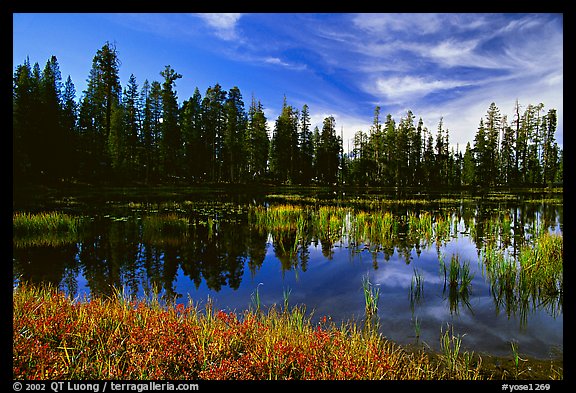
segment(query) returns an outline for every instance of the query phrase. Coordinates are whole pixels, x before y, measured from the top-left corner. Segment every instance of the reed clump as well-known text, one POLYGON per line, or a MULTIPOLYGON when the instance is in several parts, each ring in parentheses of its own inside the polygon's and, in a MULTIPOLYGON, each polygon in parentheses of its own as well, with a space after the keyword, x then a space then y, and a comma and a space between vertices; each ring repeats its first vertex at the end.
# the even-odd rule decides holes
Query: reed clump
POLYGON ((542 230, 533 238, 521 246, 515 256, 508 253, 490 244, 486 245, 481 252, 481 259, 491 286, 491 291, 497 307, 504 307, 508 316, 520 311, 521 321, 525 321, 525 317, 530 309, 544 307, 554 314, 562 310, 563 304, 563 235, 549 232, 542 230))
POLYGON ((82 224, 82 218, 64 213, 55 211, 49 212, 32 213, 26 212, 13 212, 13 244, 17 247, 46 246, 59 246, 73 243, 79 240, 82 224))
POLYGON ((46 233, 77 233, 79 229, 81 220, 80 218, 68 214, 55 211, 49 212, 32 213, 24 212, 13 212, 13 231, 14 235, 30 235, 46 233))
POLYGON ((433 239, 437 242, 446 241, 451 235, 452 219, 450 215, 446 213, 435 216, 428 212, 410 213, 405 217, 396 215, 387 210, 354 210, 348 207, 332 206, 322 206, 316 207, 285 204, 266 207, 262 206, 252 207, 250 211, 249 222, 263 232, 267 232, 276 235, 290 233, 297 233, 296 239, 301 239, 305 235, 322 240, 326 240, 331 244, 340 241, 347 241, 349 245, 366 248, 375 251, 385 248, 391 248, 403 236, 407 236, 411 242, 419 242, 423 240, 427 243, 433 239))

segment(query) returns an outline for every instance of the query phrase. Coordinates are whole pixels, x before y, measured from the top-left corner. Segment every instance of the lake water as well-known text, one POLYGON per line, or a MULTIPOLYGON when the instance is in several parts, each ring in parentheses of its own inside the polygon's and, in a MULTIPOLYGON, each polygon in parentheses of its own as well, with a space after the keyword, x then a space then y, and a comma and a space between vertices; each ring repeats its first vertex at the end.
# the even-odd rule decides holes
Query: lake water
POLYGON ((561 197, 552 199, 544 195, 437 195, 434 203, 425 202, 430 195, 395 200, 380 194, 345 196, 332 194, 259 196, 246 193, 240 196, 222 192, 210 194, 178 194, 144 198, 123 196, 57 197, 14 204, 14 211, 58 210, 84 217, 83 228, 75 239, 14 239, 13 256, 14 281, 49 282, 78 297, 112 294, 115 288, 122 288, 129 295, 142 296, 153 287, 161 288, 162 296, 184 304, 189 299, 204 305, 210 298, 218 309, 238 312, 254 305, 253 298, 257 290, 263 308, 283 304, 286 293, 290 305, 305 305, 315 323, 325 316, 337 323, 353 320, 361 324, 364 318, 363 279, 367 278, 380 294, 377 316, 382 334, 398 343, 426 346, 438 351, 440 334, 450 326, 461 336, 464 349, 499 356, 511 356, 511 341, 517 342, 521 354, 543 359, 563 354, 563 318, 562 295, 551 299, 532 299, 527 303, 520 302, 513 295, 498 293, 481 258, 483 247, 491 242, 512 257, 523 240, 542 230, 558 233, 563 231, 563 207, 561 197), (323 206, 331 205, 334 212, 344 208, 339 221, 334 219, 331 233, 322 232, 308 223, 302 231, 257 225, 254 211, 266 212, 284 205, 293 205, 305 211, 312 220, 323 206), (357 212, 372 212, 375 207, 390 214, 396 223, 387 238, 376 238, 351 232, 351 222, 358 219, 357 212), (470 269, 471 283, 462 292, 448 286, 442 264, 449 266, 453 258, 470 269), (429 214, 435 223, 443 218, 448 228, 442 235, 414 234, 408 225, 410 215, 422 217, 429 214), (149 217, 171 217, 186 220, 186 228, 165 225, 151 231, 149 217))

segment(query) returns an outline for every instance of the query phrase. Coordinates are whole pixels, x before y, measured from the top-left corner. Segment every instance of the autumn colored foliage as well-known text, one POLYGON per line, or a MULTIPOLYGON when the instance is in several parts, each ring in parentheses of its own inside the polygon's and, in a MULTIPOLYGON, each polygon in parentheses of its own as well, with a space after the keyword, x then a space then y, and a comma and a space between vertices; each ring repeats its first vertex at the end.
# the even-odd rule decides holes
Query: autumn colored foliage
POLYGON ((130 300, 120 293, 110 298, 72 299, 56 289, 21 284, 13 290, 13 379, 308 379, 409 379, 478 378, 479 363, 465 370, 447 371, 424 352, 410 353, 387 340, 373 329, 359 328, 353 324, 337 326, 324 317, 314 325, 302 306, 283 309, 272 307, 266 311, 250 309, 239 314, 215 309, 209 300, 203 307, 193 304, 166 305, 157 300, 130 300))

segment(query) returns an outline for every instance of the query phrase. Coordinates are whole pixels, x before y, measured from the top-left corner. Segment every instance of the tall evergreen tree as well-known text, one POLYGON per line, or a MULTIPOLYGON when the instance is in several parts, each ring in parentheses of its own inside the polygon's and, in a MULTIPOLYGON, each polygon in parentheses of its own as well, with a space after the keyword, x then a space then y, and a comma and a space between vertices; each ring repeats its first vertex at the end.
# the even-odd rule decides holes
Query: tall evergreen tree
POLYGON ((65 138, 65 134, 62 127, 61 118, 61 102, 62 86, 61 75, 58 62, 54 55, 47 62, 42 74, 40 84, 40 110, 38 115, 42 120, 42 125, 39 129, 39 133, 35 142, 41 147, 37 152, 37 157, 41 172, 46 180, 51 181, 62 177, 64 171, 68 164, 66 159, 69 159, 66 149, 68 142, 65 138))
POLYGON ((475 184, 475 164, 474 157, 470 143, 471 142, 467 142, 462 162, 462 179, 461 184, 467 186, 475 184))
POLYGON ((140 105, 138 86, 135 76, 131 74, 128 81, 127 87, 124 91, 123 98, 125 133, 125 141, 124 158, 126 170, 125 174, 129 179, 133 179, 140 175, 138 171, 140 164, 138 160, 139 140, 140 129, 142 120, 141 115, 142 109, 140 105))
POLYGON ((300 158, 299 162, 300 166, 300 183, 307 184, 313 179, 313 162, 314 148, 312 138, 313 137, 311 129, 309 109, 308 105, 305 104, 300 113, 299 145, 300 153, 300 158))
POLYGON ((184 161, 185 177, 190 181, 197 182, 201 179, 205 178, 206 165, 210 156, 206 148, 206 144, 204 140, 202 117, 202 98, 198 88, 196 87, 192 97, 183 103, 181 110, 180 118, 184 150, 184 161))
POLYGON ((555 135, 557 124, 557 117, 555 109, 550 109, 544 119, 543 128, 544 130, 542 162, 543 172, 543 185, 548 185, 556 180, 556 172, 558 169, 558 147, 555 141, 555 135))
POLYGON ((474 141, 474 156, 475 164, 476 184, 483 186, 487 186, 490 180, 489 177, 489 173, 490 163, 488 163, 489 155, 487 152, 487 143, 486 130, 484 126, 484 120, 480 118, 480 123, 474 141))
POLYGON ((276 121, 271 143, 270 156, 270 170, 274 179, 283 183, 293 183, 297 181, 298 169, 298 118, 297 113, 292 106, 287 105, 286 97, 284 99, 282 111, 276 121))
POLYGON ((141 147, 140 160, 143 172, 144 180, 147 184, 159 180, 159 144, 161 132, 162 104, 162 89, 159 81, 154 81, 150 84, 148 80, 144 80, 140 95, 140 103, 142 110, 142 119, 140 137, 140 145, 141 147))
POLYGON ((486 178, 487 184, 493 186, 498 185, 499 181, 499 160, 500 162, 499 151, 501 123, 502 118, 499 109, 493 101, 490 105, 486 115, 485 127, 486 135, 485 157, 486 171, 486 178))
POLYGON ((220 161, 222 158, 222 144, 221 140, 223 135, 226 122, 224 107, 226 96, 226 91, 222 90, 221 84, 216 83, 213 87, 208 88, 202 101, 203 124, 205 148, 209 155, 206 171, 208 181, 215 182, 219 181, 221 177, 220 170, 220 161))
POLYGON ((500 146, 500 178, 503 184, 511 184, 515 179, 515 164, 516 160, 515 153, 515 132, 513 128, 507 124, 507 120, 506 116, 502 116, 502 127, 503 131, 502 140, 500 146))
POLYGON ((225 113, 225 120, 226 124, 222 141, 222 156, 223 178, 231 182, 237 182, 245 177, 246 171, 246 154, 245 137, 247 121, 247 117, 244 108, 244 103, 242 99, 242 95, 239 88, 236 86, 229 90, 224 109, 225 113))
POLYGON ((113 173, 113 178, 121 183, 126 180, 125 176, 126 170, 126 157, 125 153, 126 149, 126 136, 125 109, 122 103, 114 103, 111 114, 109 135, 107 141, 108 147, 108 155, 113 173))
POLYGON ((121 94, 121 87, 119 77, 119 70, 120 62, 115 45, 107 41, 102 48, 98 50, 93 60, 86 88, 80 107, 80 127, 83 140, 83 146, 85 150, 82 155, 85 161, 84 165, 85 171, 84 175, 91 180, 105 180, 109 173, 110 162, 108 143, 113 108, 119 105, 121 94))
POLYGON ((438 183, 438 174, 435 168, 436 168, 434 149, 434 139, 432 134, 426 127, 423 130, 425 145, 423 156, 423 173, 425 174, 424 181, 427 186, 438 183))
POLYGON ((253 97, 250 107, 248 117, 248 124, 246 134, 246 149, 247 169, 248 173, 247 178, 250 181, 262 180, 267 173, 267 169, 269 149, 269 140, 267 126, 267 121, 262 104, 253 97))
POLYGON ((37 115, 35 112, 37 108, 38 93, 37 88, 39 81, 35 81, 28 57, 22 65, 17 66, 13 78, 13 173, 15 181, 29 180, 33 170, 33 149, 35 145, 36 123, 37 115))
POLYGON ((355 184, 363 186, 368 184, 370 174, 372 169, 370 166, 371 161, 370 159, 371 155, 369 149, 369 138, 367 134, 361 130, 359 130, 354 134, 352 151, 350 155, 350 181, 355 184))
POLYGON ((182 140, 181 131, 179 125, 179 110, 176 93, 174 89, 176 80, 183 76, 177 72, 169 65, 159 74, 165 78, 162 84, 162 126, 161 153, 163 174, 173 179, 181 176, 180 171, 182 167, 182 140))
POLYGON ((321 182, 328 184, 333 184, 338 181, 338 177, 340 145, 340 141, 336 133, 335 124, 335 120, 333 116, 329 116, 324 119, 322 131, 320 135, 320 142, 318 154, 318 171, 321 182))
POLYGON ((78 105, 76 102, 76 90, 74 85, 70 76, 68 76, 67 80, 66 80, 62 97, 62 108, 61 121, 64 134, 64 138, 66 141, 66 151, 65 153, 72 165, 66 165, 63 169, 63 175, 66 177, 77 176, 77 164, 80 158, 78 155, 79 144, 78 143, 78 131, 77 127, 78 117, 78 105))
MULTIPOLYGON (((369 131, 369 143, 371 147, 370 150, 371 155, 368 159, 373 162, 373 170, 371 174, 371 183, 380 184, 386 176, 386 171, 387 167, 385 163, 389 161, 389 152, 386 148, 385 144, 388 136, 385 129, 384 131, 380 120, 380 106, 376 106, 374 112, 373 123, 369 131)), ((390 115, 388 115, 386 125, 389 126, 390 115)))

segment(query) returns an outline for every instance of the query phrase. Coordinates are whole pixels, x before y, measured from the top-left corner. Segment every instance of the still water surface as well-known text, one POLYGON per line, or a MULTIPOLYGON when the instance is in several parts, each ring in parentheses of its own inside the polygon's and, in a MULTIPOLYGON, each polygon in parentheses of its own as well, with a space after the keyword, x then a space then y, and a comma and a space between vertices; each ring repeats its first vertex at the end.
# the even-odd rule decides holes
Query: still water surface
MULTIPOLYGON (((363 278, 367 277, 380 292, 378 315, 382 334, 398 343, 424 345, 438 351, 440 334, 450 325, 462 337, 464 349, 506 357, 511 354, 510 342, 516 341, 521 354, 545 359, 563 353, 563 319, 562 298, 545 301, 538 299, 527 307, 495 295, 480 256, 483 247, 490 238, 485 232, 490 224, 500 223, 499 235, 492 241, 512 255, 521 239, 529 237, 539 230, 562 233, 562 202, 535 198, 454 198, 438 203, 392 203, 383 207, 400 223, 392 237, 383 244, 356 239, 345 230, 329 236, 311 232, 303 236, 290 231, 280 231, 255 225, 253 210, 258 207, 264 210, 290 203, 303 203, 275 198, 237 197, 220 195, 206 198, 181 196, 159 200, 77 200, 36 206, 37 210, 58 209, 82 216, 86 224, 77 239, 62 241, 36 241, 13 239, 14 281, 51 282, 74 296, 108 295, 117 287, 134 296, 143 296, 153 287, 161 288, 162 296, 183 303, 190 299, 204 305, 210 298, 218 309, 241 311, 251 306, 257 290, 263 306, 282 305, 287 293, 290 305, 305 305, 314 322, 326 316, 336 323, 352 320, 362 324, 364 316, 363 278), (404 223, 408 215, 425 213, 448 218, 450 229, 443 238, 411 237, 404 223), (447 285, 440 261, 449 264, 453 256, 469 267, 472 280, 466 293, 451 292, 447 285), (184 217, 189 224, 185 231, 172 230, 148 231, 144 223, 146 218, 155 215, 184 217), (503 218, 509 226, 502 225, 503 218)), ((306 209, 315 212, 325 201, 320 198, 305 200, 306 209)), ((352 214, 367 207, 360 204, 347 205, 352 214)), ((30 206, 15 206, 15 210, 32 210, 30 206)))

